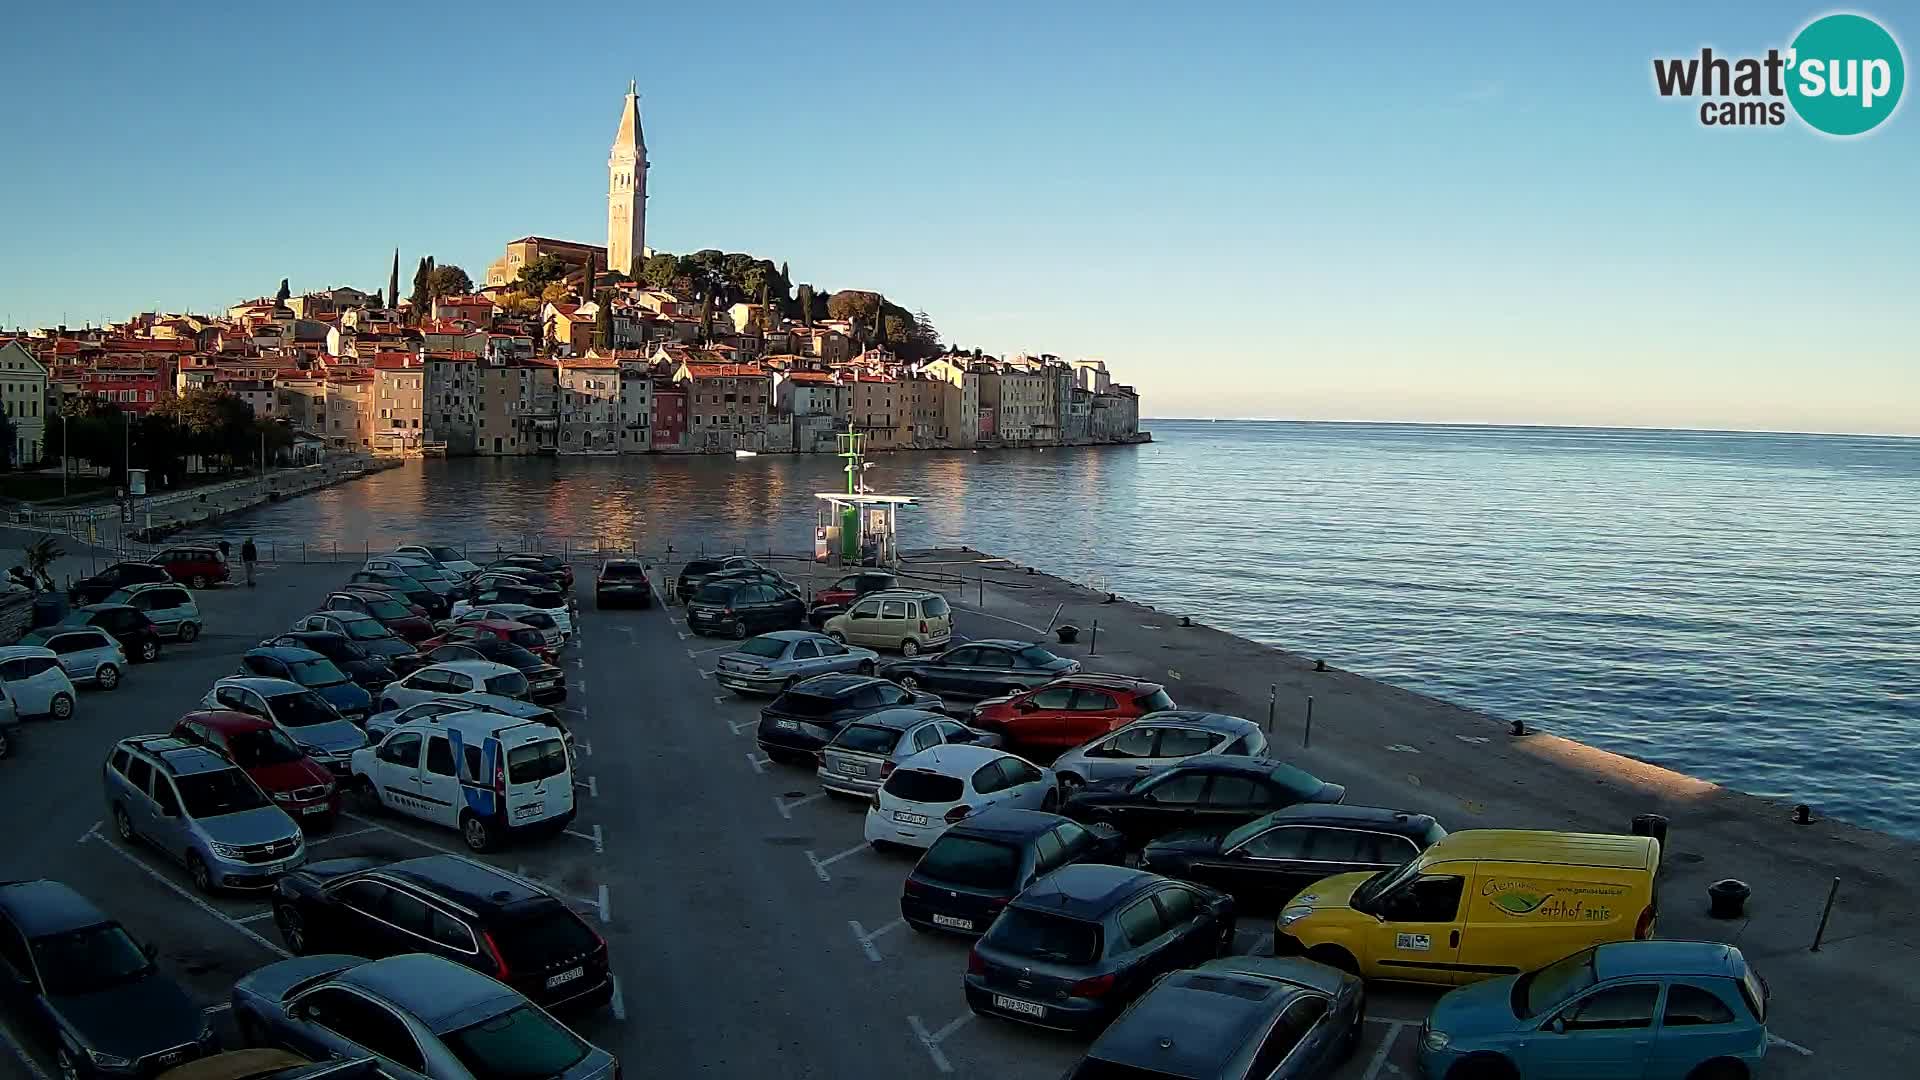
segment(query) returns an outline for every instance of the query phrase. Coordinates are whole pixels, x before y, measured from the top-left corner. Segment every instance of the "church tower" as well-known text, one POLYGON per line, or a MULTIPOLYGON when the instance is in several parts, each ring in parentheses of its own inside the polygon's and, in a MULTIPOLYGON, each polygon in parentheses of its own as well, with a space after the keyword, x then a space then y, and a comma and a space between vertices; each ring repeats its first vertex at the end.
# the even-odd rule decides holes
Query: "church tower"
POLYGON ((622 274, 630 272, 634 259, 645 253, 646 183, 648 165, 635 84, 630 82, 609 160, 608 270, 622 274))

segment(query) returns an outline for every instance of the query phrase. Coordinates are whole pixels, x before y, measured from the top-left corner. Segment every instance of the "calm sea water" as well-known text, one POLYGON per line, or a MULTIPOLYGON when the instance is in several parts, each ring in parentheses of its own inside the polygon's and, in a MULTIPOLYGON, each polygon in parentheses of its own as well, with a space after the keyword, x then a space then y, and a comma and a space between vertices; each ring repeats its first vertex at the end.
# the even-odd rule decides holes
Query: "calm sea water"
MULTIPOLYGON (((1152 446, 1036 452, 903 454, 875 457, 870 487, 923 500, 903 516, 903 545, 968 544, 1085 581, 1385 680, 1763 795, 1810 802, 1825 814, 1920 837, 1920 439, 1608 430, 1158 421, 1152 446)), ((405 536, 513 543, 529 531, 555 539, 810 550, 814 493, 843 487, 836 459, 770 456, 751 459, 633 458, 426 462, 265 510, 226 527, 274 543, 379 547, 405 536)))

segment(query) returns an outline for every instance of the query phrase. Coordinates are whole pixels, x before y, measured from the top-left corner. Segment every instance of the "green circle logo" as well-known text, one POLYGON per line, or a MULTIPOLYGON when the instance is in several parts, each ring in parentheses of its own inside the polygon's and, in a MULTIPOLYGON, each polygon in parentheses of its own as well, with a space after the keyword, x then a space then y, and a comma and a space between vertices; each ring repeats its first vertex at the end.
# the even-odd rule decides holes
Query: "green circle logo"
POLYGON ((1890 33, 1870 18, 1852 14, 1832 14, 1816 20, 1801 30, 1792 43, 1789 62, 1791 69, 1787 89, 1790 102, 1801 119, 1818 131, 1837 136, 1855 136, 1874 129, 1896 110, 1904 85, 1904 65, 1900 48, 1890 33))

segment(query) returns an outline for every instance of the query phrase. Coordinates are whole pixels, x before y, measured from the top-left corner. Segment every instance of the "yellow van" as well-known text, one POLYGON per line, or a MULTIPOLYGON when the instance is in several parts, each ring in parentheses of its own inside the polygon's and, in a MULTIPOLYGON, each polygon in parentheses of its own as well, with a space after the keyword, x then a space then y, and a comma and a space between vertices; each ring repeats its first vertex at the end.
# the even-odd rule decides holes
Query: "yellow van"
POLYGON ((1595 944, 1651 937, 1655 923, 1660 846, 1652 837, 1511 830, 1469 830, 1450 834, 1396 870, 1331 876, 1306 888, 1284 908, 1276 923, 1276 953, 1296 952, 1369 978, 1448 985, 1536 969, 1595 944))

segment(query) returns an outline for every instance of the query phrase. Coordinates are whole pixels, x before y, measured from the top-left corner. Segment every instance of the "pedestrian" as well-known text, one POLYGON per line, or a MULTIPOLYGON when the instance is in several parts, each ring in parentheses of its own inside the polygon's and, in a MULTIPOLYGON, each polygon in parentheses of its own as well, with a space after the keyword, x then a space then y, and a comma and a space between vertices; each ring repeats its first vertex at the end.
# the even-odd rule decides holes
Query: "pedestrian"
POLYGON ((223 538, 218 542, 218 548, 223 562, 230 562, 230 542, 223 538))
POLYGON ((255 586, 255 564, 258 558, 257 549, 253 539, 249 537, 243 544, 241 550, 241 558, 245 567, 246 584, 250 587, 255 586))

